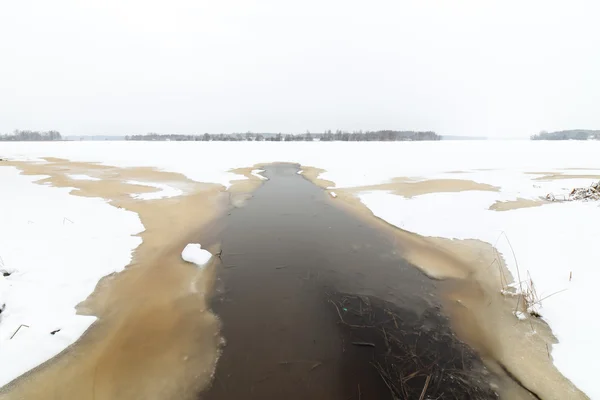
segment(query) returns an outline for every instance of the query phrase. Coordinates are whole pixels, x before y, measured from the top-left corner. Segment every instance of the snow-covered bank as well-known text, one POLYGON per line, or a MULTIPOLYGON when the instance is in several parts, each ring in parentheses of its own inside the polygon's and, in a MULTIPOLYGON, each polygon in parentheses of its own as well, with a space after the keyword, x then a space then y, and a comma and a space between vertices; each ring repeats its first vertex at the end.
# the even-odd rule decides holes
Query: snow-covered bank
POLYGON ((0 180, 2 187, 0 200, 0 245, 1 268, 13 272, 7 277, 0 275, 0 301, 6 306, 0 316, 0 384, 1 386, 57 354, 78 339, 94 321, 95 317, 76 315, 75 306, 89 296, 101 277, 123 269, 130 261, 132 250, 141 243, 141 239, 133 236, 144 229, 137 214, 111 206, 102 199, 73 196, 69 194, 70 189, 34 184, 41 177, 20 175, 18 169, 0 166, 0 180))
MULTIPOLYGON (((600 332, 600 326, 593 317, 597 259, 595 245, 600 238, 596 221, 600 220, 598 203, 539 203, 547 193, 566 194, 573 188, 589 186, 600 174, 600 142, 451 141, 377 143, 255 142, 72 142, 50 143, 0 143, 0 158, 34 159, 49 156, 77 161, 95 161, 103 164, 125 167, 147 166, 181 173, 198 182, 214 182, 229 186, 231 181, 242 177, 228 171, 276 161, 294 162, 327 170, 320 178, 335 182, 335 194, 343 194, 340 188, 372 185, 391 182, 392 178, 403 177, 414 180, 449 179, 473 181, 494 186, 493 191, 472 190, 452 193, 430 193, 408 198, 380 191, 360 194, 360 198, 376 215, 404 229, 431 236, 480 239, 497 246, 516 278, 516 264, 506 237, 510 240, 520 266, 522 278, 529 272, 535 284, 539 298, 567 289, 542 301, 540 312, 549 323, 559 340, 552 352, 557 368, 590 396, 600 398, 600 393, 594 383, 595 377, 589 361, 600 357, 600 352, 591 340, 600 332), (524 199, 539 206, 505 211, 489 210, 497 202, 517 203, 524 199)), ((163 193, 166 189, 149 194, 163 193)), ((255 169, 252 174, 261 176, 255 169)))
MULTIPOLYGON (((478 239, 495 245, 505 260, 514 278, 518 277, 517 262, 522 280, 530 276, 534 283, 538 299, 544 299, 535 307, 551 327, 559 342, 553 348, 552 354, 556 367, 578 387, 593 398, 600 398, 600 391, 597 386, 595 370, 590 367, 590 362, 598 356, 596 340, 600 335, 600 323, 594 319, 597 288, 600 277, 597 259, 594 255, 600 240, 600 224, 591 221, 600 221, 600 204, 595 202, 573 202, 561 204, 550 204, 532 208, 524 208, 507 211, 493 211, 488 208, 497 201, 512 199, 513 195, 500 192, 469 192, 428 194, 408 199, 403 197, 384 192, 373 192, 360 194, 360 199, 377 216, 403 229, 427 236, 463 239, 478 239)), ((534 188, 532 196, 538 191, 534 188)))

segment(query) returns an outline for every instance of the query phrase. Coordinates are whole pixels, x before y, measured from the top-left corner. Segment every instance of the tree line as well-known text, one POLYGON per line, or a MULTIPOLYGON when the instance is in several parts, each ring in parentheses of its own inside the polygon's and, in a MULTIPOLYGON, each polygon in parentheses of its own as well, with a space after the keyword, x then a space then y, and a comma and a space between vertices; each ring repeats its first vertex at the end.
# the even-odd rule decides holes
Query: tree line
POLYGON ((20 130, 15 130, 13 134, 0 135, 0 141, 57 141, 62 140, 61 134, 57 131, 49 130, 51 131, 42 131, 20 130))
POLYGON ((187 135, 150 133, 142 135, 134 135, 126 136, 125 140, 136 141, 288 141, 395 141, 408 141, 441 140, 441 136, 431 131, 400 131, 386 130, 361 132, 363 131, 351 132, 338 130, 334 132, 329 130, 322 133, 312 133, 308 132, 301 134, 267 133, 258 133, 246 132, 248 133, 219 134, 187 135))
POLYGON ((600 140, 600 130, 586 130, 578 129, 576 130, 567 130, 551 132, 543 131, 538 134, 530 136, 530 140, 600 140))

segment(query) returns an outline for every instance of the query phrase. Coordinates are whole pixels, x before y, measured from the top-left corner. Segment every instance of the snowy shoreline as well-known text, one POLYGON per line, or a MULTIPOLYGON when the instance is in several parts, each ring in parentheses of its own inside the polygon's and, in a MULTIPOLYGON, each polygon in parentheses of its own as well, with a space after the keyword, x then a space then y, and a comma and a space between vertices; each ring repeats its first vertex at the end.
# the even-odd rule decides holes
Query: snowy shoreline
POLYGON ((120 271, 131 261, 131 253, 141 242, 141 238, 134 236, 144 230, 137 214, 111 206, 103 199, 72 196, 69 188, 59 188, 33 183, 43 177, 22 175, 15 167, 0 167, 0 182, 10 190, 11 196, 0 196, 0 207, 11 212, 0 213, 0 256, 2 260, 0 267, 6 276, 0 275, 0 302, 4 309, 0 316, 0 359, 10 361, 2 362, 0 370, 0 387, 54 356, 76 341, 95 321, 96 317, 76 314, 75 307, 92 293, 101 277, 120 271))
MULTIPOLYGON (((343 143, 185 143, 171 142, 149 143, 85 142, 44 144, 36 143, 10 143, 0 147, 0 156, 30 160, 50 156, 78 161, 93 161, 121 167, 147 166, 181 173, 198 182, 216 182, 228 187, 231 181, 241 176, 229 172, 233 169, 277 161, 290 161, 327 170, 318 178, 335 182, 336 189, 387 183, 393 178, 409 177, 415 180, 448 179, 470 180, 499 187, 498 191, 473 190, 451 193, 431 193, 410 197, 384 191, 362 192, 357 196, 375 215, 400 228, 426 236, 481 240, 497 246, 513 276, 517 277, 516 260, 522 275, 530 274, 540 298, 562 291, 543 300, 539 312, 548 323, 559 341, 551 350, 555 365, 569 379, 592 398, 600 396, 592 369, 585 360, 595 356, 593 339, 600 333, 600 328, 589 316, 593 311, 595 284, 598 274, 593 265, 593 250, 600 239, 600 226, 589 221, 600 220, 600 207, 594 202, 573 202, 502 211, 489 209, 494 203, 523 199, 537 201, 548 193, 564 193, 575 187, 589 186, 594 180, 586 176, 600 175, 600 163, 594 162, 600 150, 600 143, 576 142, 557 143, 517 141, 487 142, 343 143), (572 175, 561 179, 543 178, 553 174, 572 175), (169 158, 164 154, 177 154, 169 158)), ((14 203, 5 207, 22 207, 14 203)))
MULTIPOLYGON (((589 221, 600 221, 600 204, 596 202, 571 202, 560 204, 547 204, 532 208, 522 208, 505 211, 496 211, 489 209, 495 202, 507 200, 514 196, 501 193, 483 192, 433 193, 408 199, 404 197, 384 192, 372 192, 359 195, 361 201, 378 217, 402 229, 425 236, 455 239, 476 239, 492 244, 502 256, 515 281, 521 278, 524 292, 532 286, 536 293, 532 311, 540 315, 549 325, 559 342, 552 347, 552 357, 557 368, 580 389, 593 398, 600 397, 594 376, 587 362, 591 349, 595 348, 595 340, 600 334, 600 326, 588 316, 593 314, 597 281, 600 277, 600 273, 594 265, 592 253, 600 241, 600 226, 589 221)), ((524 320, 533 317, 517 313, 518 320, 524 320)), ((537 190, 533 190, 530 198, 535 198, 537 190)))

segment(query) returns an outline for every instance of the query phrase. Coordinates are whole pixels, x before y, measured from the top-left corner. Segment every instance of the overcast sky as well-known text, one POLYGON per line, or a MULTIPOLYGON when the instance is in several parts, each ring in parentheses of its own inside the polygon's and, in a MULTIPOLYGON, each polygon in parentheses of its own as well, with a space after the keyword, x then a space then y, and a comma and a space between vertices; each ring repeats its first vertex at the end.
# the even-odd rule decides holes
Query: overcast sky
POLYGON ((600 129, 600 3, 596 0, 441 1, 264 0, 0 0, 0 134, 18 129, 57 130, 66 135, 159 133, 276 132, 320 132, 326 129, 363 130, 391 129, 432 130, 442 134, 512 137, 527 136, 538 131, 577 128, 600 129))

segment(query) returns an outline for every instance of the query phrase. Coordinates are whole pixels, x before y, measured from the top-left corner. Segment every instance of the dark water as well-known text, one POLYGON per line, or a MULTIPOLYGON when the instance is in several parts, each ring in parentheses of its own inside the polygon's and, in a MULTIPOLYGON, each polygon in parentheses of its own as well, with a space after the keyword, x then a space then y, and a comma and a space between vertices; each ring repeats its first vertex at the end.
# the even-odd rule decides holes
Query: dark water
POLYGON ((473 352, 454 337, 440 311, 436 283, 405 261, 394 246, 392 238, 370 226, 335 205, 336 200, 298 174, 296 165, 278 164, 267 167, 264 175, 269 178, 255 193, 243 208, 235 209, 225 218, 219 236, 222 246, 222 265, 218 267, 218 289, 211 306, 223 323, 222 333, 226 341, 211 388, 200 396, 204 399, 368 399, 419 398, 425 386, 426 398, 496 398, 488 383, 488 375, 473 352))

